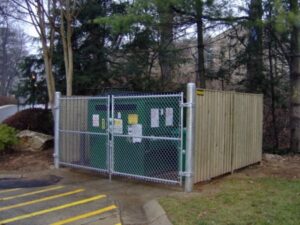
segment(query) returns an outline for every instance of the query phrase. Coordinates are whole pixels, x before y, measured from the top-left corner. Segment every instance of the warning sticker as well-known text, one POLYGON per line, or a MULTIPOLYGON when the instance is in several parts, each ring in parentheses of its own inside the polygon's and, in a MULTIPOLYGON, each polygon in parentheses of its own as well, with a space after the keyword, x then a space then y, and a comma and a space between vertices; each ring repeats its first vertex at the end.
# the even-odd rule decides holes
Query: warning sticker
POLYGON ((155 128, 159 127, 159 109, 155 108, 152 108, 151 111, 151 128, 155 128))
POLYGON ((106 123, 104 118, 102 118, 101 127, 102 129, 106 129, 106 123))
POLYGON ((132 138, 133 143, 141 143, 142 141, 142 137, 141 139, 142 133, 142 124, 136 124, 132 126, 132 130, 133 140, 132 138))
POLYGON ((113 133, 114 132, 116 134, 123 134, 123 120, 121 119, 114 119, 113 133))
POLYGON ((196 93, 198 96, 204 96, 204 90, 197 90, 196 93))
POLYGON ((97 114, 93 114, 92 117, 92 126, 95 127, 99 127, 100 123, 99 125, 99 115, 97 114))
POLYGON ((173 126, 173 116, 174 118, 173 114, 174 114, 173 112, 173 108, 166 108, 165 113, 166 111, 165 118, 166 118, 165 121, 165 125, 168 126, 173 126))
POLYGON ((136 124, 134 125, 129 125, 128 128, 128 135, 132 136, 132 142, 135 143, 141 143, 142 141, 142 137, 141 139, 142 133, 142 124, 136 124))
POLYGON ((128 124, 133 125, 138 123, 138 115, 136 114, 128 114, 128 124))

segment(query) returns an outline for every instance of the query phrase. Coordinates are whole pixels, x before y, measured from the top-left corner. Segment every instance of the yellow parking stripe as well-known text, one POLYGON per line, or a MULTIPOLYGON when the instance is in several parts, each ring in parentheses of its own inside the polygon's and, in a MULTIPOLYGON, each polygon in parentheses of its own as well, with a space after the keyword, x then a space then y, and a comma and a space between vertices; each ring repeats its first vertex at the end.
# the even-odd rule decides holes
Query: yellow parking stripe
POLYGON ((55 186, 50 188, 39 190, 40 191, 35 191, 27 193, 17 195, 13 196, 5 197, 4 198, 0 198, 0 201, 4 201, 13 199, 21 197, 24 197, 37 194, 42 193, 49 191, 56 190, 63 188, 65 186, 55 186))
POLYGON ((100 199, 106 197, 105 195, 98 195, 96 196, 82 200, 73 202, 55 207, 49 208, 44 210, 33 212, 34 213, 25 214, 15 217, 7 219, 0 221, 0 224, 5 224, 33 217, 45 214, 67 208, 83 204, 100 199))
POLYGON ((63 220, 50 224, 53 225, 62 225, 66 224, 82 219, 98 215, 103 213, 106 212, 110 211, 117 208, 115 205, 112 205, 107 207, 94 211, 83 214, 68 218, 68 219, 63 220))
POLYGON ((0 190, 0 194, 5 193, 16 191, 22 189, 20 188, 16 188, 12 189, 0 190))
POLYGON ((3 211, 11 209, 17 208, 34 204, 50 200, 71 195, 84 191, 84 189, 78 189, 73 191, 62 193, 63 194, 54 195, 39 199, 31 201, 21 203, 13 205, 2 207, 0 207, 0 212, 3 211))

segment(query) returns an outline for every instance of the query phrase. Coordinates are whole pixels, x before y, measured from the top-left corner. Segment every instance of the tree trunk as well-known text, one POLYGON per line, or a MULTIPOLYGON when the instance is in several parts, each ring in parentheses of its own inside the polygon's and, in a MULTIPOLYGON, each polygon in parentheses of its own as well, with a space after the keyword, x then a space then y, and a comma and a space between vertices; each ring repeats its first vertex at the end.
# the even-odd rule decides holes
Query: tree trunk
POLYGON ((1 35, 2 40, 1 41, 2 60, 1 71, 0 76, 1 74, 0 87, 0 95, 4 96, 8 95, 7 94, 6 90, 8 75, 9 77, 7 69, 8 67, 7 62, 8 64, 8 57, 7 48, 9 32, 8 26, 1 29, 3 33, 1 35))
POLYGON ((67 96, 72 96, 73 92, 73 54, 72 43, 71 36, 72 38, 71 24, 69 23, 68 27, 67 40, 68 58, 69 62, 68 63, 68 71, 67 88, 67 96))
POLYGON ((269 38, 268 49, 269 68, 270 79, 271 93, 271 110, 272 114, 273 132, 273 137, 275 144, 275 146, 273 146, 274 150, 276 150, 276 152, 279 148, 279 143, 277 127, 277 119, 276 115, 275 96, 274 81, 273 64, 273 60, 272 47, 271 34, 269 38))
MULTIPOLYGON (((296 21, 294 21, 291 36, 291 53, 290 58, 291 56, 290 69, 290 115, 291 137, 291 151, 296 153, 300 153, 300 30, 299 26, 296 21)), ((295 15, 299 15, 299 6, 297 0, 290 0, 290 8, 291 12, 295 15)))
POLYGON ((63 46, 64 62, 65 66, 66 84, 66 95, 68 96, 72 96, 73 92, 73 59, 72 38, 72 17, 73 17, 71 8, 69 0, 68 0, 63 3, 63 1, 61 1, 61 6, 60 13, 61 19, 60 32, 63 46), (62 6, 65 4, 65 7, 62 6))
POLYGON ((159 27, 160 37, 159 62, 159 63, 161 71, 161 90, 165 90, 168 86, 168 85, 172 80, 172 75, 174 62, 173 61, 174 57, 172 53, 173 44, 173 13, 170 6, 171 5, 157 4, 160 21, 159 27))
POLYGON ((250 25, 248 38, 247 51, 248 58, 247 59, 247 78, 246 87, 249 92, 254 92, 261 91, 260 86, 261 88, 261 84, 263 73, 263 32, 262 25, 258 23, 262 20, 263 11, 262 6, 262 0, 251 0, 249 10, 250 25))
POLYGON ((204 88, 206 87, 206 82, 205 67, 204 48, 203 28, 203 4, 202 0, 196 0, 196 14, 197 36, 197 49, 198 53, 197 62, 196 81, 197 87, 204 88))
POLYGON ((43 56, 45 67, 46 79, 49 102, 52 110, 53 113, 54 111, 54 107, 55 89, 55 82, 52 71, 52 57, 46 49, 44 48, 43 52, 43 56))

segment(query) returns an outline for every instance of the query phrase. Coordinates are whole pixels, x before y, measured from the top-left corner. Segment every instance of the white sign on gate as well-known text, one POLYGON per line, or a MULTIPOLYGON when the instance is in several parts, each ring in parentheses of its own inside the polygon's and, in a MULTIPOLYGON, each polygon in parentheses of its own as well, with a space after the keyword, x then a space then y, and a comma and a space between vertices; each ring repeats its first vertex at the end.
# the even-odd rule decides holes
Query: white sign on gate
POLYGON ((155 108, 152 108, 151 111, 151 128, 155 128, 159 127, 159 109, 155 108))

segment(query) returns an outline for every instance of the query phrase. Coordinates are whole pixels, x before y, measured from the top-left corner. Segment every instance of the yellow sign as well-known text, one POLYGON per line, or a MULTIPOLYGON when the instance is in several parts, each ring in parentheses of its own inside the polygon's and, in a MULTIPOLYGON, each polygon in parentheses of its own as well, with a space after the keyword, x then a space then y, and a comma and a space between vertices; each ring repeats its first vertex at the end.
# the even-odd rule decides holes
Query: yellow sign
POLYGON ((122 126, 122 120, 120 119, 114 119, 114 125, 117 126, 122 126))
POLYGON ((138 115, 136 114, 128 114, 128 124, 132 125, 137 124, 138 124, 138 115))
POLYGON ((204 95, 204 90, 197 90, 196 93, 197 95, 202 96, 204 95))

